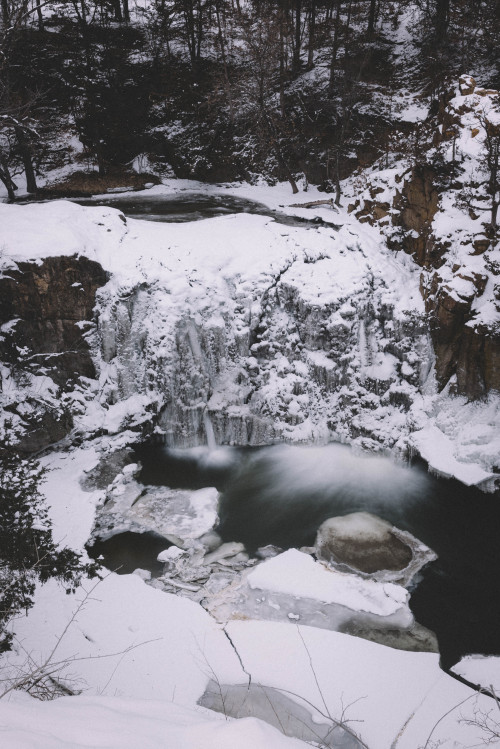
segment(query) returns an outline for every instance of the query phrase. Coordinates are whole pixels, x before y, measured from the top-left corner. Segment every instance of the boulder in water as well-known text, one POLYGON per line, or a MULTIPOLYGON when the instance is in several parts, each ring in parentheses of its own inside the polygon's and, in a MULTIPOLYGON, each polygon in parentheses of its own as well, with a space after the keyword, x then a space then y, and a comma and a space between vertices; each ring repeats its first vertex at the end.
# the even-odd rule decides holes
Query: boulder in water
POLYGON ((436 558, 435 553, 410 534, 397 528, 381 518, 366 512, 357 512, 343 516, 330 518, 319 527, 316 540, 316 554, 319 559, 341 569, 343 568, 382 581, 398 582, 407 585, 422 566, 436 558))

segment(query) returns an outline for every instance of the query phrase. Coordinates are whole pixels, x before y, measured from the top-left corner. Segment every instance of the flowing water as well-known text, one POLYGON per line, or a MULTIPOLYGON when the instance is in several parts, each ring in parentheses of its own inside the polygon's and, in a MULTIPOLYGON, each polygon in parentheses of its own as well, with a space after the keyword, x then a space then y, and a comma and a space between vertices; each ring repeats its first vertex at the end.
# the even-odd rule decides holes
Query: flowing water
MULTIPOLYGON (((237 213, 246 213, 267 216, 284 225, 308 228, 316 228, 320 226, 328 226, 335 229, 341 228, 333 221, 329 222, 318 217, 308 218, 290 216, 283 212, 270 209, 258 202, 222 193, 187 193, 171 195, 149 195, 141 193, 119 197, 110 197, 95 199, 78 199, 73 201, 81 205, 90 206, 107 206, 116 208, 124 213, 126 217, 158 222, 181 223, 237 213)), ((332 210, 332 219, 336 216, 332 210)))
POLYGON ((141 477, 143 483, 193 489, 211 485, 221 490, 219 533, 225 541, 242 541, 251 553, 261 546, 272 544, 285 548, 313 544, 317 528, 328 517, 364 510, 375 514, 410 532, 434 550, 439 557, 421 572, 413 587, 410 604, 417 621, 435 632, 438 638, 443 668, 448 668, 467 653, 500 654, 500 547, 497 540, 500 523, 500 493, 486 495, 452 480, 436 479, 421 464, 405 468, 378 456, 356 457, 347 446, 243 448, 226 449, 224 461, 208 460, 201 451, 170 451, 159 445, 142 445, 136 453, 143 466, 141 477))

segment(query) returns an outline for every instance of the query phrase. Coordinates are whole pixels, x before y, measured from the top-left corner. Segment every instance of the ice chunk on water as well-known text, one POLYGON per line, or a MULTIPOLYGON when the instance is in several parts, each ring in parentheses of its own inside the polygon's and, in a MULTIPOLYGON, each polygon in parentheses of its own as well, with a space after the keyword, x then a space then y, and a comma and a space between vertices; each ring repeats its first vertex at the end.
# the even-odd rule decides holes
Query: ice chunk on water
POLYGON ((364 580, 355 575, 331 570, 295 549, 291 549, 257 566, 248 576, 247 580, 251 589, 267 590, 319 601, 325 603, 338 603, 356 611, 363 611, 383 616, 398 612, 406 605, 408 594, 403 587, 389 583, 383 584, 368 580, 364 580))

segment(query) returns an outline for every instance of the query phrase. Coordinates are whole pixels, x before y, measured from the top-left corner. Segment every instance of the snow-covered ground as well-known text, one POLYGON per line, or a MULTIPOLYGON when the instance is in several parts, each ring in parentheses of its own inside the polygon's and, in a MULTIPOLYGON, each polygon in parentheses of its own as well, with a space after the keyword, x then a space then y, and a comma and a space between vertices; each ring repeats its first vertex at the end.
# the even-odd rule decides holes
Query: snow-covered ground
MULTIPOLYGON (((312 627, 298 627, 294 619, 286 623, 234 619, 223 629, 197 603, 151 588, 137 575, 110 575, 96 586, 89 580, 74 595, 67 595, 53 580, 38 590, 33 610, 13 623, 16 636, 14 651, 1 657, 2 680, 42 664, 57 643, 52 662, 61 666, 55 678, 81 695, 41 703, 15 691, 0 700, 1 745, 7 749, 41 749, 97 747, 171 747, 193 749, 201 745, 220 749, 238 744, 243 749, 283 749, 306 745, 254 719, 229 721, 196 705, 210 680, 226 685, 251 683, 276 688, 323 721, 343 719, 370 749, 413 749, 436 745, 457 749, 471 746, 481 735, 480 729, 465 722, 491 709, 494 703, 444 674, 439 668, 437 654, 398 651, 346 635, 312 627)), ((81 489, 78 481, 95 462, 94 445, 51 456, 45 461, 51 472, 44 489, 58 538, 65 538, 78 548, 89 529, 99 496, 81 489)), ((255 571, 253 583, 273 588, 285 585, 265 573, 265 564, 255 571)), ((322 581, 302 578, 306 596, 322 581)), ((355 607, 360 584, 344 591, 355 607)), ((320 597, 331 596, 327 585, 324 592, 315 590, 320 597)))

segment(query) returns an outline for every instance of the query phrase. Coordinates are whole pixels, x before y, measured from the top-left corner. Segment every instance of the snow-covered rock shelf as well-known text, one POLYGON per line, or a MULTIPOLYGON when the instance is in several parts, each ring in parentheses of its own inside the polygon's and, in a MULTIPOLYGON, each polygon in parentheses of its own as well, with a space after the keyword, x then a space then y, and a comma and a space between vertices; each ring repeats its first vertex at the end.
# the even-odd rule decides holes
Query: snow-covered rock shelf
MULTIPOLYGON (((26 408, 62 409, 72 417, 74 435, 111 434, 130 428, 146 434, 154 430, 170 446, 184 447, 205 444, 261 445, 278 441, 305 442, 340 440, 401 455, 419 451, 435 469, 471 484, 492 488, 500 438, 493 421, 500 404, 493 393, 487 403, 474 403, 475 437, 464 427, 471 419, 462 419, 463 400, 435 392, 430 331, 419 286, 420 270, 409 257, 387 250, 378 231, 343 212, 335 217, 341 229, 287 227, 265 216, 242 214, 189 223, 168 225, 127 219, 111 207, 82 207, 61 200, 47 205, 1 206, 4 279, 21 260, 41 264, 44 258, 76 255, 99 263, 110 279, 96 291, 95 316, 83 334, 98 374, 66 388, 62 401, 47 377, 40 384, 40 373, 30 368, 21 384, 8 360, 3 366, 3 404, 18 427, 26 426, 26 408)), ((253 196, 273 206, 286 197, 283 191, 253 188, 253 196)), ((9 319, 3 327, 5 346, 16 343, 16 321, 9 319)), ((331 209, 321 208, 317 212, 331 219, 331 209)))

